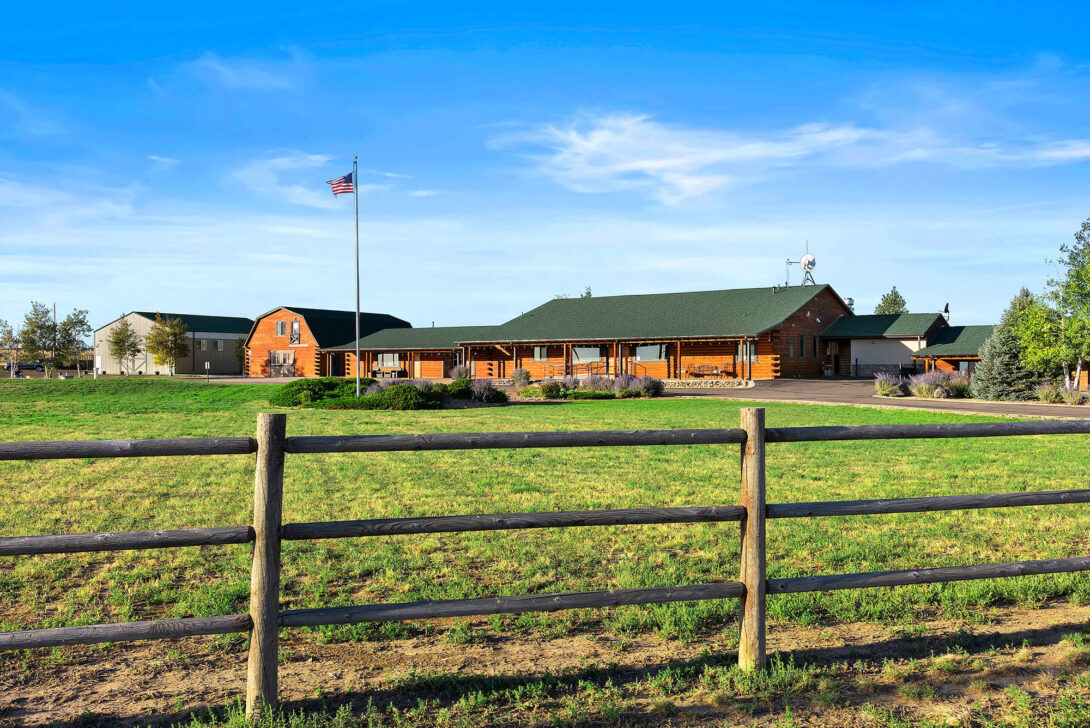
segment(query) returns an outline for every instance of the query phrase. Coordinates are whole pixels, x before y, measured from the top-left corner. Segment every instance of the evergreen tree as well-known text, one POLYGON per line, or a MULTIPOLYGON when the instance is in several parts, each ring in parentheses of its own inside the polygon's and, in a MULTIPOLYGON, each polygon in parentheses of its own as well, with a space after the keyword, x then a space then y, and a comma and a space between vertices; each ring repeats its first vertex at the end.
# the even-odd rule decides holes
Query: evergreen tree
POLYGON ((906 301, 894 285, 891 291, 884 295, 874 310, 874 314, 903 314, 908 313, 908 309, 906 301))
POLYGON ((154 364, 168 366, 173 375, 178 360, 189 355, 190 351, 187 338, 188 328, 179 318, 163 318, 160 314, 156 313, 154 322, 146 338, 145 345, 148 352, 153 355, 154 364))
POLYGON ((982 399, 1016 401, 1033 399, 1036 377, 1021 361, 1021 344, 1015 332, 1008 326, 1000 324, 980 350, 981 361, 977 365, 972 376, 972 396, 982 399))

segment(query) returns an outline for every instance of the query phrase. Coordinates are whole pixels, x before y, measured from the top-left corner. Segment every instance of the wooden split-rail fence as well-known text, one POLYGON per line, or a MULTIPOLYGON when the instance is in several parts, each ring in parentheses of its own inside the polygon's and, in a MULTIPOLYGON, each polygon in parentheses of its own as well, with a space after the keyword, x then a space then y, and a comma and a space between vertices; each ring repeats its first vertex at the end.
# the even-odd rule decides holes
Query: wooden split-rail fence
POLYGON ((1081 503, 1090 503, 1090 489, 975 495, 800 503, 766 503, 765 463, 767 443, 1090 434, 1090 421, 1031 421, 1023 422, 766 428, 763 408, 743 408, 740 428, 662 430, 286 437, 286 414, 258 414, 257 438, 242 437, 14 443, 0 444, 0 460, 256 454, 253 526, 0 538, 0 556, 66 553, 253 543, 250 613, 208 617, 0 632, 0 650, 249 632, 247 713, 254 717, 277 705, 278 630, 293 627, 471 616, 729 598, 741 599, 741 627, 738 663, 747 670, 766 666, 766 595, 921 584, 1090 570, 1090 556, 967 566, 766 579, 765 527, 767 519, 904 513, 1081 503), (287 610, 279 609, 281 541, 540 528, 664 524, 735 521, 741 524, 740 581, 673 586, 287 610), (699 444, 741 444, 741 479, 739 503, 704 506, 420 517, 282 524, 281 520, 286 454, 569 447, 670 446, 699 444))

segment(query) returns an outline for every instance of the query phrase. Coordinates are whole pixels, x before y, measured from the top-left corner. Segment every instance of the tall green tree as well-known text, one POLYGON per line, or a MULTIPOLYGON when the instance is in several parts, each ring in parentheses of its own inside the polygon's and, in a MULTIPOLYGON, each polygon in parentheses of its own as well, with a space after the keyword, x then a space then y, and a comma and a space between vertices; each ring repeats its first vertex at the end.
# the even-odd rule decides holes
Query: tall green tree
POLYGON ((145 340, 145 346, 148 352, 153 355, 154 362, 159 365, 165 365, 169 367, 174 375, 177 361, 190 353, 189 343, 187 339, 188 329, 187 325, 178 318, 163 318, 160 314, 156 313, 154 322, 145 340))
POLYGON ((1052 262, 1059 266, 1059 274, 1049 280, 1045 292, 1026 305, 1016 317, 1015 329, 1022 346, 1023 358, 1027 365, 1044 376, 1062 376, 1066 387, 1075 387, 1090 356, 1090 218, 1074 234, 1074 242, 1060 245, 1060 257, 1052 262))
POLYGON ((141 341, 139 336, 126 318, 121 318, 116 325, 110 331, 107 337, 107 346, 111 356, 118 361, 119 367, 131 373, 134 366, 133 360, 141 350, 141 341))
POLYGON ((1021 354, 1021 343, 1018 337, 1010 327, 1002 324, 995 328, 993 335, 985 342, 980 352, 981 359, 973 372, 971 385, 973 396, 982 399, 1015 401, 1032 399, 1037 378, 1029 368, 1023 364, 1021 354))
POLYGON ((5 357, 8 362, 9 376, 14 378, 19 348, 19 333, 5 320, 0 319, 0 349, 4 350, 5 357))
POLYGON ((890 292, 886 293, 881 299, 879 303, 874 310, 874 314, 901 314, 908 313, 908 309, 906 301, 894 285, 890 292))
POLYGON ((246 349, 246 337, 240 337, 235 339, 234 346, 234 353, 238 361, 241 370, 245 367, 246 349))
POLYGON ((55 352, 55 362, 57 366, 72 367, 79 369, 79 355, 88 348, 87 338, 91 333, 91 328, 88 321, 88 311, 81 309, 73 309, 64 319, 57 324, 55 352))
POLYGON ((30 361, 41 361, 46 365, 47 369, 53 365, 57 331, 50 308, 44 304, 37 302, 31 302, 31 309, 25 316, 19 338, 24 357, 30 361))

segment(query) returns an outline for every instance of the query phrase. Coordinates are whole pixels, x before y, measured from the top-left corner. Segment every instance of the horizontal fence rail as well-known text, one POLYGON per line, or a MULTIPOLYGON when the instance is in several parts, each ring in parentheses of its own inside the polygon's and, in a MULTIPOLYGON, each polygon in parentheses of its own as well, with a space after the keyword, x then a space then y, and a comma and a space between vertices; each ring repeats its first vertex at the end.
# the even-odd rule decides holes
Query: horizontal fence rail
POLYGON ((42 629, 0 633, 0 650, 12 650, 110 642, 176 638, 194 636, 248 632, 252 625, 249 613, 208 617, 158 620, 128 623, 92 625, 42 629))
POLYGON ((704 507, 644 508, 576 511, 395 518, 348 521, 285 524, 281 529, 281 538, 285 540, 319 539, 503 530, 547 528, 741 521, 746 511, 740 506, 711 506, 704 507))
POLYGON ((416 434, 404 435, 285 437, 285 415, 259 415, 257 438, 242 437, 13 443, 0 443, 0 460, 20 460, 257 454, 254 526, 13 537, 0 538, 0 557, 254 543, 250 612, 246 614, 42 629, 0 633, 0 650, 250 632, 246 713, 258 718, 264 707, 277 705, 278 628, 548 611, 729 598, 741 599, 740 666, 757 669, 765 665, 765 595, 942 583, 967 580, 1090 571, 1090 556, 993 564, 766 579, 765 519, 888 514, 1090 503, 1090 489, 800 503, 765 503, 765 443, 783 443, 1090 434, 1090 421, 1057 421, 766 428, 762 409, 742 409, 742 428, 610 431, 416 434), (615 526, 739 521, 742 531, 740 580, 705 584, 285 610, 278 608, 281 541, 567 527, 615 526), (719 445, 742 445, 742 474, 739 505, 725 505, 431 516, 281 524, 285 454, 358 453, 530 448, 719 445))
POLYGON ((191 438, 151 439, 0 443, 0 460, 25 460, 136 457, 232 455, 256 453, 257 449, 256 440, 248 437, 222 437, 218 438, 191 438))
POLYGON ((739 582, 723 583, 563 593, 430 601, 423 602, 292 610, 281 612, 281 626, 309 626, 492 615, 506 613, 547 612, 572 609, 608 607, 743 597, 745 586, 739 582))
POLYGON ((183 547, 250 543, 254 538, 252 527, 245 526, 105 533, 12 537, 0 538, 0 556, 52 554, 183 547))

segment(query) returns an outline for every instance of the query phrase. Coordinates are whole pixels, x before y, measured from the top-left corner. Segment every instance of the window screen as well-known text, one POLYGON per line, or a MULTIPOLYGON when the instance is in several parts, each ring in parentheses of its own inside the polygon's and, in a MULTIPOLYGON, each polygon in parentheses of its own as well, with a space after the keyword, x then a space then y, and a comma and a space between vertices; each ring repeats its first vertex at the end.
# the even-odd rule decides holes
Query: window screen
POLYGON ((399 353, 380 353, 378 356, 378 363, 381 368, 391 368, 399 366, 399 353))
POLYGON ((636 348, 636 361, 645 362, 662 361, 666 360, 666 344, 651 344, 649 345, 638 345, 636 348))
POLYGON ((573 361, 581 361, 583 362, 592 361, 596 362, 600 360, 600 347, 581 347, 577 346, 572 348, 572 355, 573 361))
POLYGON ((544 346, 533 346, 533 361, 548 361, 548 347, 544 346))

